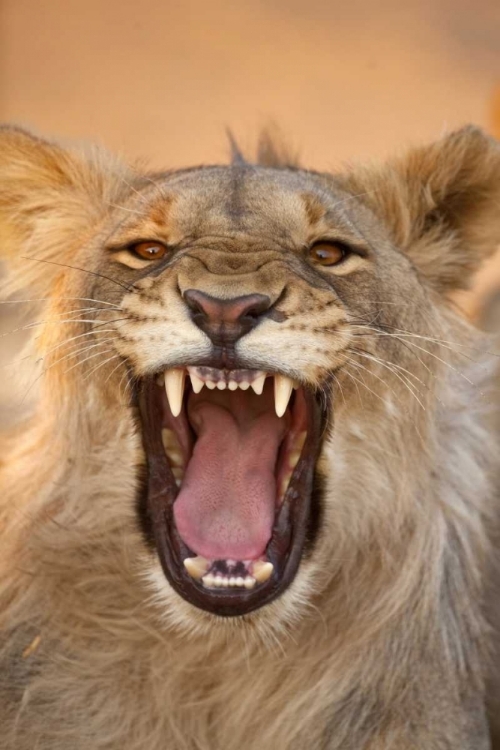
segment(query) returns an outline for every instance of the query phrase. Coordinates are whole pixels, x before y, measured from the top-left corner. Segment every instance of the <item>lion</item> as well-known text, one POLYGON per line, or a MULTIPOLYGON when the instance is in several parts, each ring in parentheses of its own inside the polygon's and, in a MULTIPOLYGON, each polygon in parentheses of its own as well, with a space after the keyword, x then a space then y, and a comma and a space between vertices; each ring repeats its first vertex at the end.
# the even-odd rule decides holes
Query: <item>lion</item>
POLYGON ((495 363, 490 340, 467 321, 453 299, 500 242, 500 145, 472 125, 377 165, 349 168, 332 174, 303 169, 267 140, 254 163, 235 151, 232 163, 158 172, 124 164, 99 148, 67 148, 8 125, 0 131, 0 233, 5 299, 31 301, 33 313, 25 356, 36 364, 27 384, 29 409, 1 438, 0 689, 0 750, 485 750, 490 747, 489 696, 494 694, 494 622, 488 611, 495 566, 497 444, 492 416, 495 363))

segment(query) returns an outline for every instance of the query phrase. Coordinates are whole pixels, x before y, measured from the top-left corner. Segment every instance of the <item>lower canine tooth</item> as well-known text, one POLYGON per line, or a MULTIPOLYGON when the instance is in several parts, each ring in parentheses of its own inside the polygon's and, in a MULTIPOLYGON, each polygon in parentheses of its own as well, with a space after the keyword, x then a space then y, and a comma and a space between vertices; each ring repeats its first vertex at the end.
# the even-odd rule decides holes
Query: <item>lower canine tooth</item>
POLYGON ((290 468, 295 468, 300 458, 301 452, 299 451, 294 451, 289 454, 288 461, 290 468))
POLYGON ((162 439, 163 444, 165 448, 173 448, 178 449, 179 445, 174 431, 164 427, 161 431, 162 439))
POLYGON ((293 445, 294 449, 298 451, 302 451, 307 435, 307 431, 303 431, 299 433, 298 434, 293 445))
POLYGON ((189 575, 196 579, 202 579, 204 580, 210 576, 205 576, 210 564, 208 560, 200 556, 192 558, 186 558, 183 562, 185 568, 189 575))
POLYGON ((281 483, 280 492, 280 497, 283 498, 286 493, 288 486, 290 482, 291 474, 289 474, 283 478, 281 483))
POLYGON ((173 449, 168 449, 166 450, 170 463, 175 467, 183 467, 183 458, 181 452, 173 449))
POLYGON ((257 582, 262 583, 269 579, 273 572, 274 567, 272 563, 268 562, 261 561, 257 561, 253 563, 252 570, 253 577, 257 582))

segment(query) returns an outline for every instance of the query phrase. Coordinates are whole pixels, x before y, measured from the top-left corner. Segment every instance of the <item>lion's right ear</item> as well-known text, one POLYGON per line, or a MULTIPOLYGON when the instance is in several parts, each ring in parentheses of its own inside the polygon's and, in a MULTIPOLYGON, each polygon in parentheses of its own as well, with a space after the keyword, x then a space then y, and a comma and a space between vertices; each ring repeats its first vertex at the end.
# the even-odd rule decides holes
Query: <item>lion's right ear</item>
POLYGON ((109 210, 109 204, 117 201, 126 184, 119 175, 125 171, 101 151, 94 151, 87 155, 77 151, 67 150, 14 127, 0 127, 0 260, 7 266, 8 278, 6 288, 9 293, 24 288, 42 298, 49 294, 54 277, 62 268, 41 261, 70 263, 78 244, 109 210), (24 260, 27 256, 37 258, 40 262, 24 260))
POLYGON ((436 142, 416 148, 382 166, 349 173, 344 179, 344 183, 352 193, 358 195, 384 223, 397 247, 408 255, 421 274, 435 289, 444 294, 468 287, 474 274, 485 260, 496 251, 500 242, 500 144, 476 127, 468 126, 443 137, 436 142))

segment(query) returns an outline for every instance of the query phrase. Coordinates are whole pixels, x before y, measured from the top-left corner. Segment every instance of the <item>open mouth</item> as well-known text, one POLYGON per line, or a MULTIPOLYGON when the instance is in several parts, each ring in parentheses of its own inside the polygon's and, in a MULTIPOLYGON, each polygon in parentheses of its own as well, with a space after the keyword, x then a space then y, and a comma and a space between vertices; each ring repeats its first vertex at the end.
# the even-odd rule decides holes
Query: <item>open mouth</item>
POLYGON ((176 591, 193 605, 219 615, 230 616, 245 614, 262 606, 280 595, 295 577, 311 527, 314 474, 325 417, 314 392, 281 374, 254 370, 221 370, 200 366, 172 369, 142 381, 139 396, 148 474, 144 503, 147 528, 152 533, 165 575, 176 591))

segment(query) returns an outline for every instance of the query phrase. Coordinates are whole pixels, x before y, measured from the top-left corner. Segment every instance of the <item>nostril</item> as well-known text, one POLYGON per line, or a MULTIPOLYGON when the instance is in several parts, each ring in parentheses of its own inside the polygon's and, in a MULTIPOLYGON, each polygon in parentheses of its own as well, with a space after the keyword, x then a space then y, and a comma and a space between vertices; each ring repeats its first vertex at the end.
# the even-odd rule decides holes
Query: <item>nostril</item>
POLYGON ((183 296, 186 303, 192 312, 196 314, 201 314, 205 317, 205 312, 203 308, 202 301, 200 298, 201 295, 205 296, 196 290, 187 290, 183 296))

